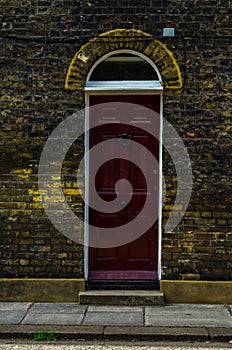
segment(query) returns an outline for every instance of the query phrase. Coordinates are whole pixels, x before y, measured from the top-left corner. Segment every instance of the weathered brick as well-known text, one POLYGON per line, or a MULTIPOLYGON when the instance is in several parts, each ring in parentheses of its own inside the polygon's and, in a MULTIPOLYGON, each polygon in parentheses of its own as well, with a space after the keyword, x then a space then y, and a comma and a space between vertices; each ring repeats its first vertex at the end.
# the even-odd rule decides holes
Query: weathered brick
MULTIPOLYGON (((43 0, 39 1, 25 0, 2 0, 1 7, 3 41, 0 45, 2 54, 1 109, 0 149, 1 153, 1 188, 0 192, 1 212, 1 253, 1 275, 8 277, 83 277, 83 248, 59 234, 46 217, 41 200, 48 193, 39 193, 37 173, 41 151, 49 135, 62 120, 84 106, 83 91, 68 91, 63 88, 70 61, 84 43, 105 31, 117 28, 141 29, 168 46, 178 60, 183 78, 183 88, 179 90, 164 90, 164 116, 175 128, 183 140, 191 159, 193 171, 193 190, 188 209, 179 226, 171 233, 164 232, 162 243, 163 277, 181 279, 232 279, 231 250, 232 201, 231 192, 231 66, 229 61, 230 33, 230 8, 226 0, 195 1, 183 0, 110 1, 43 0), (162 38, 162 29, 167 26, 175 28, 175 38, 162 38)), ((64 192, 69 203, 83 218, 83 204, 76 183, 75 167, 84 152, 81 141, 77 152, 72 152, 64 164, 67 178, 64 182, 64 192)), ((163 230, 173 208, 177 191, 177 180, 173 162, 168 152, 164 151, 163 168, 166 184, 166 198, 163 210, 163 230)), ((147 42, 141 43, 125 38, 127 48, 144 49, 149 54, 152 45, 147 42)), ((95 43, 89 53, 96 60, 109 47, 107 42, 100 47, 95 43)), ((156 59, 160 58, 159 67, 164 76, 170 74, 162 55, 157 50, 153 54, 156 59)), ((83 80, 88 72, 83 63, 81 72, 74 71, 73 79, 78 87, 76 73, 83 80)), ((53 188, 58 188, 55 178, 53 188)))

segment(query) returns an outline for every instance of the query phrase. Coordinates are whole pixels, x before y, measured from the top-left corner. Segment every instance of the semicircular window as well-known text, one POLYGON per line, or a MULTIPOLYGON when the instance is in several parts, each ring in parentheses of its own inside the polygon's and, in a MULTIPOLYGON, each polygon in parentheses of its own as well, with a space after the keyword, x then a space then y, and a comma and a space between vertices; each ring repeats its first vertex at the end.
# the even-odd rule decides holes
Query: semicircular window
POLYGON ((92 81, 102 81, 125 80, 159 80, 157 73, 154 69, 147 61, 140 57, 135 55, 129 54, 117 54, 109 57, 97 65, 97 66, 92 73, 89 80, 92 81))

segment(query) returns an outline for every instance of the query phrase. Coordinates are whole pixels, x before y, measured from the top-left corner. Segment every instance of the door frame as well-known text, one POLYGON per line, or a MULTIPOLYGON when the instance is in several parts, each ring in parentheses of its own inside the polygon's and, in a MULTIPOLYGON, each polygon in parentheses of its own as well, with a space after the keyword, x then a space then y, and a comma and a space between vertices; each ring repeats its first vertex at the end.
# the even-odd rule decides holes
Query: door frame
MULTIPOLYGON (((156 66, 149 58, 138 52, 131 50, 116 50, 118 51, 113 51, 102 57, 95 63, 89 72, 86 81, 85 92, 85 135, 84 142, 85 152, 89 152, 89 135, 86 131, 89 130, 90 120, 89 110, 90 104, 90 96, 98 95, 102 96, 107 95, 160 95, 160 110, 159 151, 159 178, 158 201, 158 213, 161 214, 162 210, 162 161, 163 127, 163 88, 160 74, 156 66), (156 72, 159 78, 159 81, 124 81, 122 86, 122 81, 89 81, 91 74, 98 64, 110 56, 118 53, 131 53, 140 57, 149 62, 156 72)), ((89 215, 87 205, 84 209, 84 277, 86 281, 88 280, 89 266, 89 251, 88 242, 89 232, 87 223, 89 222, 89 215)), ((162 215, 158 215, 158 265, 158 280, 161 280, 161 261, 162 239, 162 215)), ((85 181, 84 190, 84 201, 88 203, 89 195, 89 161, 88 156, 86 156, 84 173, 85 171, 84 183, 85 181)))

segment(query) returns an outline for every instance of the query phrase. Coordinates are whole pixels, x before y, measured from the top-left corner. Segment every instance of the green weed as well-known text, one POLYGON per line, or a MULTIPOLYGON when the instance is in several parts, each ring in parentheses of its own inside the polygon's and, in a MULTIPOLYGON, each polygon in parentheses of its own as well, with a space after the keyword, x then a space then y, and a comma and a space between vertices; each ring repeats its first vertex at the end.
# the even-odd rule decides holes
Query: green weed
POLYGON ((56 338, 52 331, 53 330, 47 330, 43 328, 41 329, 40 329, 38 333, 33 336, 33 338, 35 341, 46 340, 52 341, 56 341, 56 338))

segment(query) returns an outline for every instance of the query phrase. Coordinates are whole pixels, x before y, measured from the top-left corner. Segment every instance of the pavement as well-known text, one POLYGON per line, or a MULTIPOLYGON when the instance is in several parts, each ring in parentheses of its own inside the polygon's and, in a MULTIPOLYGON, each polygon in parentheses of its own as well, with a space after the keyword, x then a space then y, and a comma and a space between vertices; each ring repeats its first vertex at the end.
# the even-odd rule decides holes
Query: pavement
POLYGON ((93 305, 81 305, 77 303, 30 303, 8 302, 0 302, 0 338, 30 338, 43 329, 43 333, 52 333, 56 338, 65 339, 127 340, 153 340, 157 341, 164 340, 175 341, 173 340, 210 341, 232 341, 232 305, 186 304, 175 304, 160 306, 115 306, 93 305))

